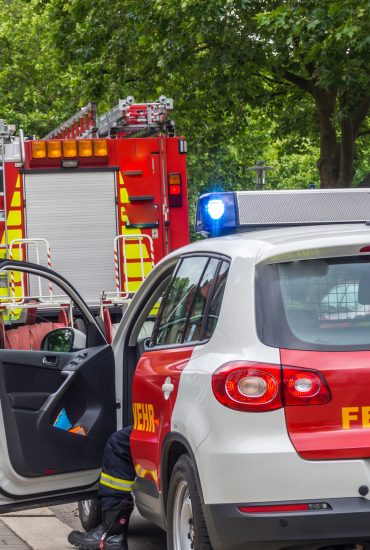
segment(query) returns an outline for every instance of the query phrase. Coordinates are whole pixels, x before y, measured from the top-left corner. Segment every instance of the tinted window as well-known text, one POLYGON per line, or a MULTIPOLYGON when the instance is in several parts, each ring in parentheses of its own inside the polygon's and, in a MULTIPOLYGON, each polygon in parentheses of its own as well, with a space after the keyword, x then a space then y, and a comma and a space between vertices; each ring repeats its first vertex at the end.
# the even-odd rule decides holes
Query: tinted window
POLYGON ((208 313, 207 322, 205 329, 204 339, 209 339, 212 335, 215 329, 218 319, 221 307, 229 266, 228 262, 222 262, 221 267, 217 276, 215 287, 210 306, 208 313))
POLYGON ((171 344, 182 343, 185 333, 186 325, 201 277, 210 258, 194 257, 192 258, 186 258, 182 261, 178 270, 171 282, 169 290, 164 303, 162 312, 160 312, 160 321, 154 332, 153 341, 153 345, 167 345, 171 344))
POLYGON ((269 345, 294 349, 370 349, 370 257, 364 257, 306 260, 259 267, 257 271, 257 286, 256 305, 257 327, 261 339, 269 345))
POLYGON ((201 332, 207 300, 207 299, 212 288, 217 268, 220 262, 215 259, 210 259, 208 263, 205 271, 202 276, 200 283, 197 288, 194 297, 189 313, 185 334, 183 341, 187 342, 200 340, 201 336, 201 332))
POLYGON ((193 258, 185 258, 181 263, 174 277, 164 298, 153 333, 152 346, 178 344, 194 342, 210 338, 215 328, 220 310, 229 263, 218 259, 206 257, 195 257, 193 258))

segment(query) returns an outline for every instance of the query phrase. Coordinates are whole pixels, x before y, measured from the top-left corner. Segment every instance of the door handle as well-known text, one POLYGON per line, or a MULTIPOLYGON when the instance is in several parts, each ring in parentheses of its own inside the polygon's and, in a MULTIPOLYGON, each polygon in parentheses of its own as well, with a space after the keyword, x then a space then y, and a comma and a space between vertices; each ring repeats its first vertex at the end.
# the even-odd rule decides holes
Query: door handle
POLYGON ((171 378, 169 377, 167 377, 163 385, 162 386, 162 391, 166 400, 170 397, 170 394, 174 391, 175 387, 173 383, 171 382, 171 378))
POLYGON ((57 357, 55 356, 46 356, 42 358, 42 363, 44 366, 55 367, 59 364, 59 361, 57 357))

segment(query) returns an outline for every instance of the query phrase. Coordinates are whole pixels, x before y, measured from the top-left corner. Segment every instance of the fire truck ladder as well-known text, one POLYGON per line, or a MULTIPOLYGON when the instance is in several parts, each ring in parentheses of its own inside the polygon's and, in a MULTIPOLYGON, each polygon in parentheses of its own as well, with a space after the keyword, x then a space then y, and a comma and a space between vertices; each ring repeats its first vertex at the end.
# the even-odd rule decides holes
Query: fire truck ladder
POLYGON ((173 126, 173 122, 168 120, 168 111, 173 110, 173 100, 161 95, 157 102, 147 103, 135 103, 133 96, 128 96, 126 99, 120 100, 117 105, 105 114, 100 116, 97 121, 98 133, 100 137, 107 137, 122 132, 126 134, 131 134, 142 131, 146 131, 152 133, 165 130, 169 130, 169 125, 173 126))
POLYGON ((0 250, 5 250, 5 258, 9 257, 8 256, 8 238, 7 215, 7 206, 5 172, 5 167, 6 153, 5 148, 6 144, 11 143, 13 133, 15 132, 16 127, 13 125, 8 125, 4 123, 4 120, 0 119, 0 197, 2 197, 3 203, 3 207, 0 211, 0 223, 4 223, 4 244, 0 244, 0 250))
MULTIPOLYGON (((51 269, 51 259, 50 246, 47 240, 42 238, 36 238, 34 239, 16 239, 11 242, 9 246, 9 259, 13 259, 14 255, 14 249, 18 247, 20 261, 24 260, 25 247, 29 245, 35 245, 36 263, 42 265, 40 262, 40 246, 44 246, 45 248, 47 259, 47 267, 51 269)), ((25 295, 24 282, 23 276, 21 279, 21 296, 16 296, 14 273, 13 270, 10 274, 10 289, 11 299, 19 303, 23 303, 28 296, 25 295)), ((53 287, 50 279, 48 284, 49 290, 49 295, 47 296, 43 295, 42 285, 40 276, 38 279, 38 295, 32 297, 37 299, 41 302, 53 302, 53 287)))
MULTIPOLYGON (((71 326, 73 326, 73 314, 72 305, 66 295, 56 295, 54 292, 52 282, 48 280, 48 291, 46 294, 42 287, 42 281, 40 277, 37 277, 37 292, 26 292, 25 284, 26 280, 24 276, 21 276, 20 280, 16 281, 14 270, 7 274, 7 279, 8 295, 0 297, 0 309, 10 310, 10 313, 17 308, 27 309, 31 309, 35 308, 35 300, 44 309, 52 309, 57 306, 61 306, 68 310, 68 316, 71 326)), ((9 259, 12 260, 15 255, 15 250, 18 250, 19 261, 23 261, 30 245, 34 246, 35 252, 35 262, 39 265, 46 265, 51 269, 51 255, 49 242, 46 239, 40 238, 28 239, 15 239, 9 245, 9 259), (46 256, 46 261, 41 261, 44 252, 46 256)))
POLYGON ((53 139, 97 137, 114 137, 120 133, 122 137, 132 135, 139 132, 149 134, 164 131, 170 135, 174 135, 174 122, 169 119, 168 112, 173 109, 173 99, 165 97, 163 94, 157 101, 148 103, 135 103, 134 99, 131 95, 125 99, 121 99, 115 107, 101 116, 97 117, 97 104, 92 102, 87 105, 66 121, 49 133, 42 139, 53 139))
POLYGON ((101 306, 113 304, 126 303, 130 298, 129 283, 130 285, 130 278, 128 274, 128 266, 126 246, 127 241, 138 242, 139 248, 139 253, 141 272, 141 282, 145 281, 145 265, 148 261, 153 269, 154 265, 154 247, 152 238, 148 235, 142 234, 133 234, 129 235, 119 235, 114 238, 114 244, 115 285, 116 290, 112 292, 103 292, 101 298, 101 306), (144 248, 145 240, 147 240, 147 246, 150 256, 146 262, 144 256, 144 248), (121 274, 120 265, 124 269, 121 274))
POLYGON ((91 102, 80 109, 77 113, 53 130, 42 139, 63 139, 82 138, 90 136, 96 132, 96 127, 97 105, 95 102, 91 102))

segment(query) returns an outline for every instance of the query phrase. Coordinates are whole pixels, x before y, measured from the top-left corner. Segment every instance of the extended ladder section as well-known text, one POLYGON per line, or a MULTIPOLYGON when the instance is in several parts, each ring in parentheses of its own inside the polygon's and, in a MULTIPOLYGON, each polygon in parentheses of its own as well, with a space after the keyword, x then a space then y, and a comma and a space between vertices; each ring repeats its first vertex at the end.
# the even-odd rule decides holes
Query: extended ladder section
POLYGON ((96 137, 113 137, 118 135, 122 137, 130 136, 140 132, 152 134, 157 132, 164 131, 169 134, 173 134, 174 130, 174 122, 169 119, 169 111, 173 109, 173 100, 161 95, 157 102, 143 103, 135 103, 133 96, 129 96, 125 99, 121 99, 115 107, 101 116, 97 116, 97 104, 92 102, 81 109, 74 115, 44 137, 43 139, 66 139, 96 137))
POLYGON ((96 132, 97 103, 91 102, 83 107, 70 118, 46 135, 43 139, 66 139, 90 137, 92 133, 96 132))

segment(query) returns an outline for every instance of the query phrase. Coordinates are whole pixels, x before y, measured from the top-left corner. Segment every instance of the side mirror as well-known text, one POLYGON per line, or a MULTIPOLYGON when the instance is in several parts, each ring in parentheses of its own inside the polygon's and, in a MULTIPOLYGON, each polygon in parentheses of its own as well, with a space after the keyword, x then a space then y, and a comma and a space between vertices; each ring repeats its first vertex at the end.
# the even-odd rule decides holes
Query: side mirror
POLYGON ((55 352, 71 352, 86 348, 86 335, 77 329, 65 327, 67 328, 60 328, 53 330, 46 334, 41 343, 40 350, 55 352))

